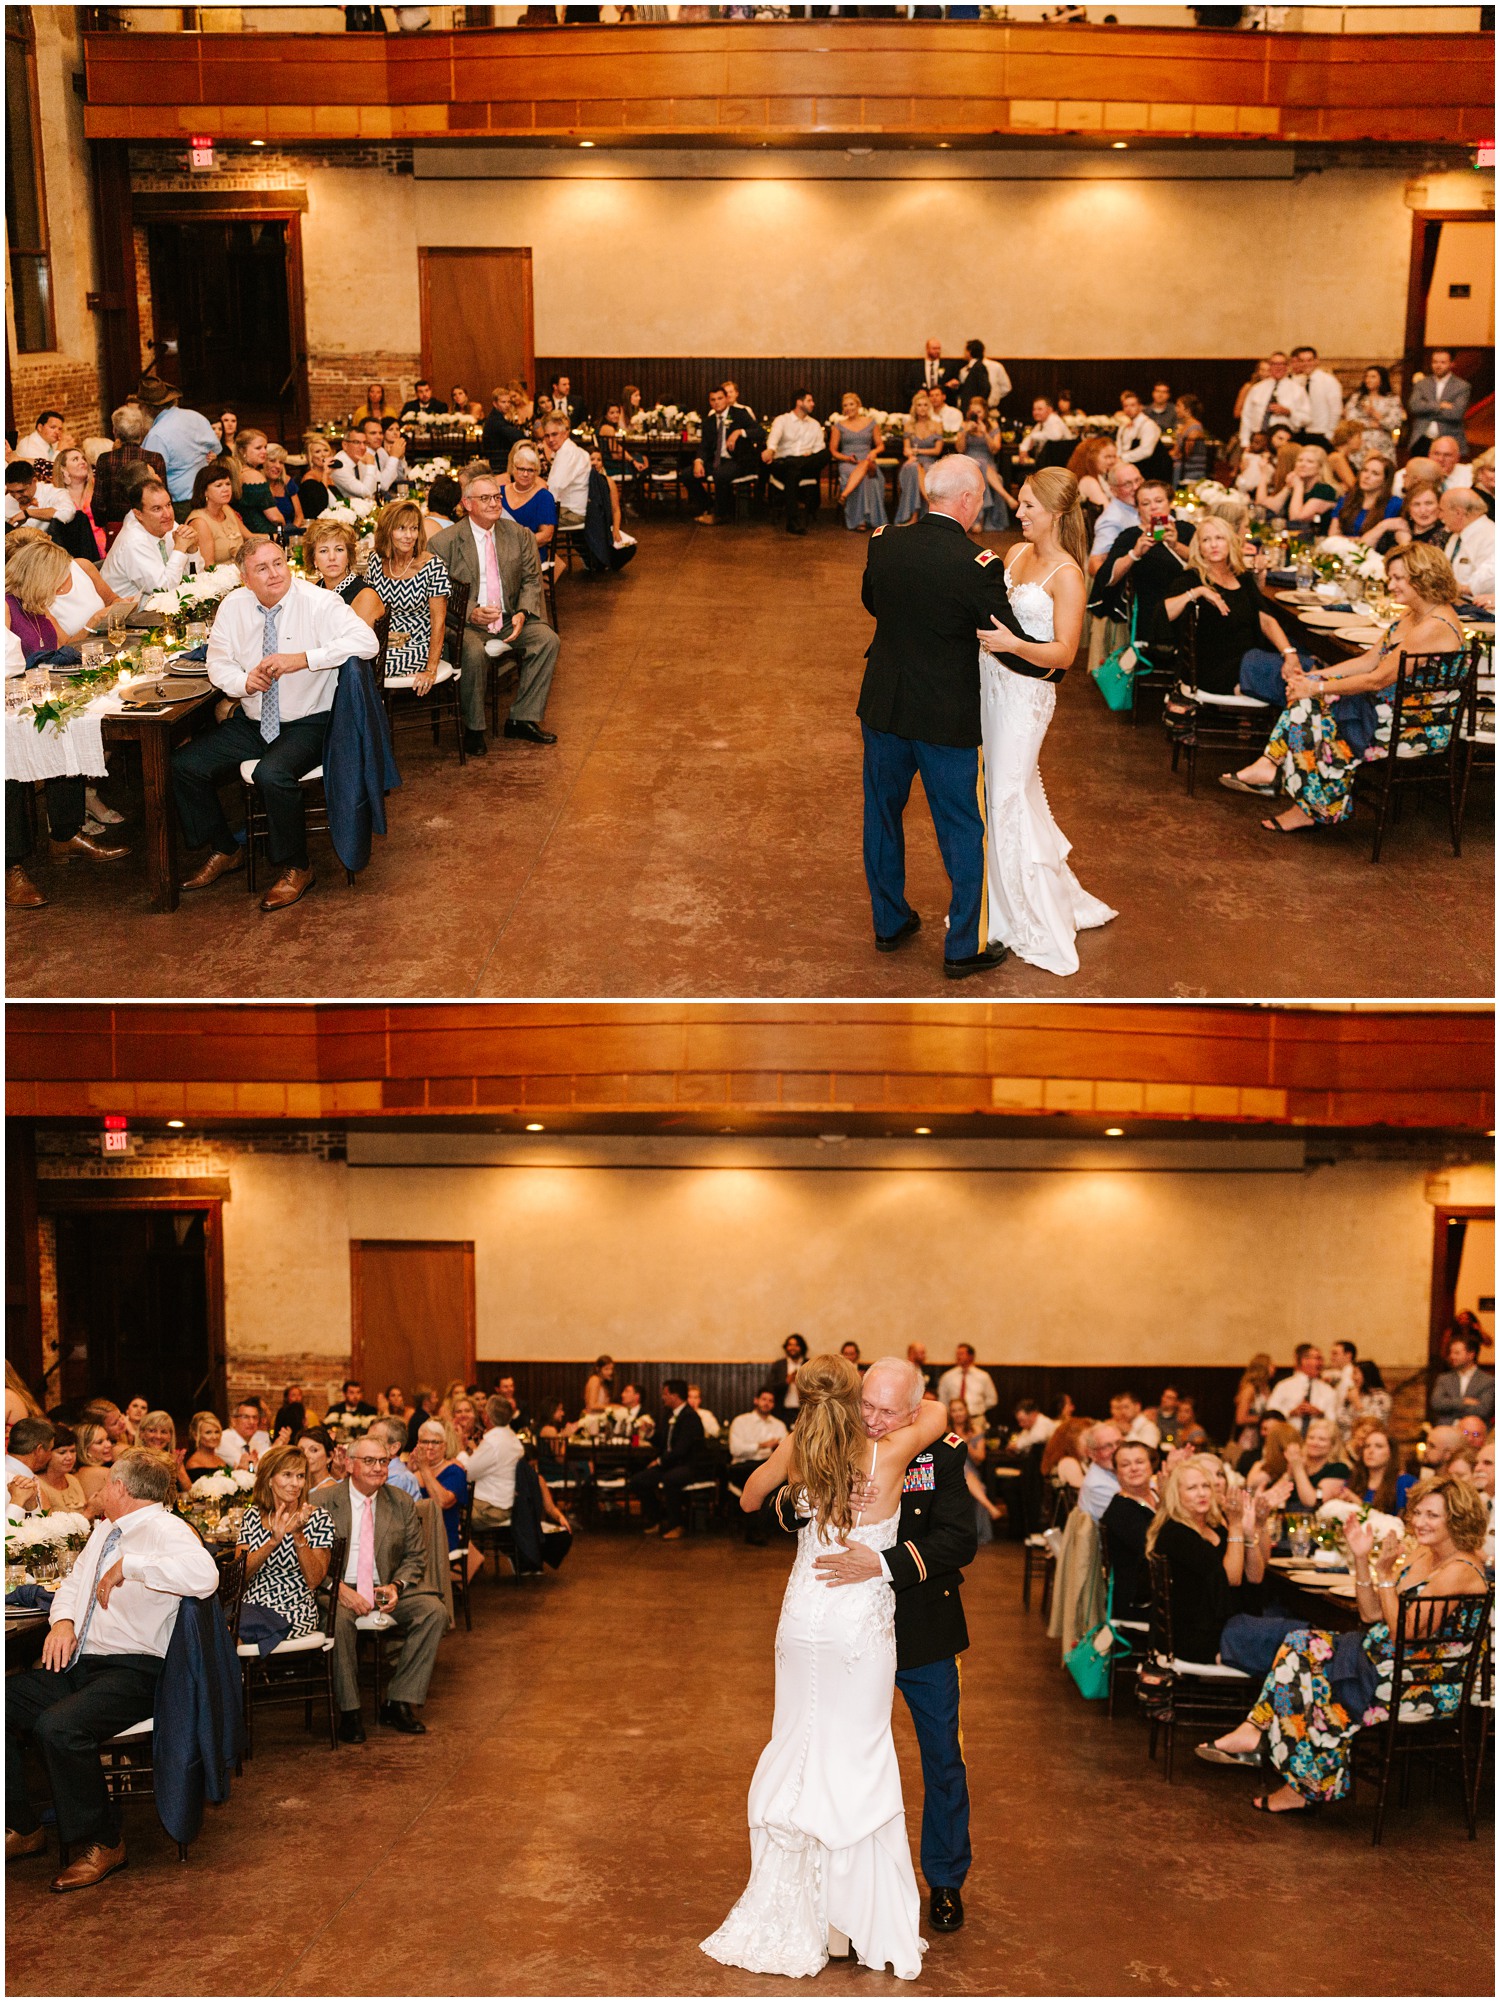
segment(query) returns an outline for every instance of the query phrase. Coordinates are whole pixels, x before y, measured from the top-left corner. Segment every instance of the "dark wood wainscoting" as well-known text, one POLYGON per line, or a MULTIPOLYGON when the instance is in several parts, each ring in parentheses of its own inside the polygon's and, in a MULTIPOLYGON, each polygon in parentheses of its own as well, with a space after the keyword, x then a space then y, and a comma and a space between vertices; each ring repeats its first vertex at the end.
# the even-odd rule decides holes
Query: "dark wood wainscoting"
MULTIPOLYGON (((1215 1441, 1227 1438, 1232 1421, 1235 1391, 1242 1372, 1238 1368, 1210 1366, 1171 1368, 1005 1365, 981 1362, 995 1381, 1002 1411, 1008 1418, 1019 1398, 1030 1395, 1049 1413, 1064 1390, 1070 1394, 1080 1415, 1107 1416, 1111 1394, 1130 1388, 1146 1403, 1154 1403, 1163 1386, 1170 1383, 1194 1400, 1198 1417, 1215 1441)), ((635 1362, 616 1357, 615 1385, 637 1384, 647 1409, 659 1413, 661 1384, 676 1375, 701 1385, 704 1403, 726 1426, 733 1417, 751 1408, 755 1393, 770 1380, 777 1359, 760 1362, 635 1362)), ((477 1364, 478 1380, 489 1391, 502 1375, 513 1375, 522 1403, 534 1412, 545 1412, 553 1400, 564 1400, 572 1417, 581 1409, 584 1383, 592 1370, 592 1360, 511 1362, 482 1359, 477 1364)))
MULTIPOLYGON (((537 386, 543 389, 558 372, 570 375, 574 399, 597 417, 630 383, 641 388, 647 406, 663 401, 706 412, 708 388, 732 378, 759 415, 765 419, 789 408, 799 390, 811 390, 820 414, 837 410, 842 393, 853 389, 867 406, 889 411, 908 407, 906 385, 919 356, 901 358, 775 357, 538 357, 537 386)), ((1032 398, 1068 390, 1076 407, 1092 413, 1118 410, 1120 390, 1132 388, 1148 403, 1155 380, 1168 380, 1175 394, 1190 390, 1203 400, 1205 425, 1215 436, 1226 436, 1238 390, 1254 374, 1255 358, 1021 359, 1001 356, 1013 386, 1001 409, 1007 420, 1029 423, 1032 398)))

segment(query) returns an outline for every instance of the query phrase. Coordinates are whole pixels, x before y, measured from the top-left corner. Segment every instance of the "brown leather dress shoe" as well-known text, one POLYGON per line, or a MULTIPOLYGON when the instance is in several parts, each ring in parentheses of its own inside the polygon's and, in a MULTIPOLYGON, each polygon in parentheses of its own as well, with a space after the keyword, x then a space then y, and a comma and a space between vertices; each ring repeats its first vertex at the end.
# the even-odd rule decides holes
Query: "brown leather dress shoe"
POLYGON ((184 891, 194 891, 208 887, 224 875, 235 872, 244 866, 244 851, 237 848, 233 854, 224 854, 214 850, 205 862, 191 875, 184 880, 182 887, 184 891))
POLYGON ((306 869, 287 869, 261 900, 260 907, 262 911, 271 912, 286 908, 298 901, 312 885, 315 879, 313 871, 310 867, 306 869))
POLYGON ((66 865, 76 854, 97 862, 107 862, 122 859, 130 854, 129 844, 109 842, 102 837, 91 836, 81 831, 66 841, 52 839, 49 843, 51 858, 57 865, 66 865))
POLYGON ((50 901, 35 884, 20 864, 7 867, 5 882, 5 900, 8 907, 35 909, 46 906, 50 901))
POLYGON ((45 1828, 40 1826, 29 1834, 22 1834, 6 1828, 6 1861, 43 1853, 48 1846, 45 1828))
POLYGON ((58 1893, 91 1887, 126 1864, 125 1846, 123 1840, 113 1847, 96 1844, 90 1845, 83 1854, 51 1881, 51 1890, 58 1893))

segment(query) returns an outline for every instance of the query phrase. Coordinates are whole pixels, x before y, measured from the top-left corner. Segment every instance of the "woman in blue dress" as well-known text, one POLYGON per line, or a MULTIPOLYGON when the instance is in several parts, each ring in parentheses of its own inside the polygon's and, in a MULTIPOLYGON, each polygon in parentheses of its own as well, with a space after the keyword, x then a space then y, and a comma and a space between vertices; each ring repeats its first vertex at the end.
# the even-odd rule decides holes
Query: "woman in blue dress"
MULTIPOLYGON (((408 1469, 424 1496, 434 1502, 441 1512, 450 1559, 459 1552, 463 1510, 468 1490, 467 1468, 456 1458, 457 1435, 443 1419, 433 1418, 422 1421, 407 1457, 408 1469)), ((471 1580, 483 1566, 483 1555, 471 1544, 468 1548, 466 1563, 471 1580)))
POLYGON ((993 422, 988 407, 982 398, 976 396, 970 400, 959 442, 959 449, 965 455, 974 458, 985 478, 986 492, 984 507, 975 526, 982 532, 1004 531, 1011 526, 1010 508, 1015 499, 1007 493, 999 474, 997 457, 1001 443, 998 425, 993 422))
POLYGON ((556 499, 541 479, 541 457, 536 446, 524 439, 512 446, 507 463, 507 473, 501 484, 502 512, 531 531, 537 542, 540 560, 545 568, 553 561, 553 544, 559 517, 556 499))
POLYGON ((904 460, 899 471, 896 525, 903 525, 924 515, 927 511, 925 491, 925 473, 943 452, 944 432, 932 412, 930 401, 925 391, 919 391, 913 401, 903 440, 904 460))
POLYGON ((830 457, 838 469, 839 493, 844 502, 845 525, 849 530, 882 527, 887 523, 883 475, 877 461, 884 444, 878 422, 853 392, 845 392, 841 400, 841 409, 830 428, 830 457))

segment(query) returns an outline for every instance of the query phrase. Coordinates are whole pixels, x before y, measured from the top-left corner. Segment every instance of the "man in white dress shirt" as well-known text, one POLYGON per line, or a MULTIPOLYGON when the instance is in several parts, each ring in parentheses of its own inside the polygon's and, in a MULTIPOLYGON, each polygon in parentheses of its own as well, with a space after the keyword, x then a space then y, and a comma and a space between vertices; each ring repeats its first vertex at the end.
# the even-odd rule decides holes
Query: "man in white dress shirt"
POLYGON ((321 764, 339 670, 348 659, 373 660, 380 649, 376 634, 337 595, 293 578, 284 551, 266 537, 250 537, 240 555, 242 584, 221 602, 208 642, 206 667, 211 681, 241 706, 227 721, 173 753, 173 786, 185 841, 189 848, 211 847, 209 857, 182 886, 199 891, 243 865, 244 855, 226 821, 218 787, 252 759, 268 823, 268 850, 277 877, 259 906, 268 913, 294 904, 312 884, 301 777, 321 764))
POLYGON ((1121 395, 1120 424, 1116 434, 1118 458, 1138 467, 1154 456, 1161 439, 1160 427, 1145 413, 1137 393, 1125 390, 1121 395))
POLYGON ((1111 1397, 1111 1421, 1119 1430, 1122 1440, 1145 1444, 1154 1451, 1160 1449, 1161 1437, 1158 1427, 1146 1414, 1139 1399, 1132 1390, 1111 1397))
POLYGON ((16 449, 18 458, 52 465, 60 449, 65 433, 65 421, 62 414, 54 410, 44 410, 38 416, 33 432, 20 440, 16 449))
POLYGON ((929 393, 932 415, 947 438, 954 438, 961 432, 964 420, 962 411, 948 397, 945 387, 941 384, 929 393))
POLYGON ((54 1596, 40 1666, 6 1680, 6 1859, 45 1853, 48 1838, 31 1800, 25 1769, 27 1753, 34 1744, 48 1767, 59 1842, 74 1850, 73 1861, 52 1882, 54 1892, 93 1886, 126 1862, 118 1811, 107 1790, 98 1750, 107 1739, 152 1715, 157 1685, 183 1597, 206 1599, 218 1592, 218 1566, 194 1531, 164 1506, 175 1492, 174 1468, 166 1457, 129 1449, 116 1461, 100 1493, 101 1515, 88 1542, 54 1596))
POLYGON ((558 505, 559 525, 569 527, 582 527, 587 510, 590 468, 589 454, 571 438, 569 422, 563 415, 549 416, 544 427, 544 440, 549 460, 547 484, 558 505))
POLYGON ((1118 536, 1127 528, 1141 529, 1142 524, 1136 501, 1143 483, 1143 477, 1136 466, 1118 457, 1108 475, 1107 482, 1111 497, 1096 522, 1088 566, 1091 577, 1101 569, 1118 536))
POLYGON ((1026 1452, 1032 1445, 1047 1442, 1056 1428, 1056 1421, 1041 1412, 1034 1400, 1022 1399, 1015 1408, 1015 1428, 1008 1442, 1008 1450, 1017 1453, 1026 1452))
POLYGON ((1487 516, 1482 497, 1474 489, 1454 486, 1443 492, 1440 499, 1440 514, 1449 537, 1444 551, 1467 600, 1492 607, 1495 591, 1495 523, 1487 516))
POLYGON ((1304 1432, 1312 1418, 1320 1416, 1333 1420, 1337 1417, 1337 1391, 1322 1377, 1324 1357, 1315 1344, 1302 1343, 1295 1350, 1295 1368, 1287 1378, 1273 1387, 1267 1399, 1267 1409, 1287 1419, 1304 1432))
POLYGON ((330 461, 330 476, 337 492, 347 499, 359 498, 377 500, 380 494, 380 478, 379 469, 363 429, 358 427, 346 434, 341 452, 330 461))
POLYGON ((1110 1502, 1119 1491, 1119 1482, 1114 1472, 1114 1455, 1121 1441, 1120 1429, 1110 1421, 1093 1426, 1085 1436, 1083 1442, 1088 1461, 1078 1499, 1079 1506, 1098 1525, 1110 1502))
POLYGON ((771 468, 771 478, 782 487, 785 506, 785 528, 789 534, 806 534, 806 524, 802 517, 802 483, 810 478, 815 484, 810 512, 816 512, 818 486, 829 459, 824 428, 814 415, 815 399, 810 390, 797 393, 791 410, 778 415, 773 421, 761 456, 764 463, 771 468))
POLYGON ((957 1344, 955 1365, 940 1377, 936 1389, 937 1398, 945 1407, 955 1399, 961 1399, 974 1417, 981 1418, 998 1403, 998 1393, 989 1374, 976 1366, 975 1349, 968 1344, 957 1344))
POLYGON ((467 1470, 474 1492, 472 1523, 475 1530, 505 1526, 510 1522, 514 1503, 516 1467, 524 1456, 523 1444, 511 1427, 515 1409, 508 1400, 494 1395, 487 1402, 485 1412, 487 1430, 470 1457, 467 1470))
POLYGON ((47 482, 38 482, 35 462, 17 458, 5 468, 4 520, 7 527, 24 523, 43 526, 54 521, 63 525, 72 520, 76 511, 73 501, 66 491, 47 482))
POLYGON ((223 1431, 217 1450, 218 1455, 232 1471, 241 1467, 253 1471, 261 1455, 269 1450, 271 1442, 268 1432, 263 1428, 261 1407, 253 1399, 239 1402, 234 1409, 230 1426, 223 1431))
POLYGON ((1397 473, 1393 485, 1393 493, 1403 495, 1409 482, 1414 484, 1424 481, 1434 485, 1439 495, 1451 489, 1471 487, 1473 482, 1473 468, 1462 463, 1459 443, 1451 437, 1440 436, 1426 445, 1420 453, 1415 453, 1397 473))
POLYGON ((1016 463, 1034 464, 1040 456, 1044 446, 1049 443, 1062 443, 1071 437, 1066 421, 1058 414, 1050 400, 1043 395, 1033 400, 1031 428, 1020 441, 1015 457, 1016 463))
MULTIPOLYGON (((727 1479, 739 1491, 755 1469, 767 1459, 787 1433, 787 1426, 775 1413, 775 1393, 768 1388, 757 1393, 752 1410, 738 1415, 731 1421, 728 1436, 729 1466, 727 1479)), ((745 1514, 745 1541, 750 1544, 765 1546, 767 1539, 759 1514, 745 1514)))
POLYGON ((101 567, 101 576, 118 594, 142 597, 154 591, 176 588, 186 571, 190 554, 198 549, 196 529, 177 525, 168 487, 153 477, 141 484, 135 505, 128 513, 101 567))
POLYGON ((1268 375, 1251 387, 1242 410, 1240 425, 1241 444, 1247 447, 1253 432, 1269 432, 1278 423, 1285 423, 1296 434, 1309 428, 1310 406, 1306 389, 1289 375, 1289 357, 1282 351, 1276 351, 1267 358, 1268 375))
POLYGON ((1290 376, 1303 389, 1308 401, 1308 420, 1298 442, 1316 444, 1330 450, 1334 432, 1342 418, 1345 394, 1337 376, 1319 365, 1317 349, 1305 344, 1293 349, 1290 358, 1290 376))
POLYGON ((47 1505, 39 1484, 39 1476, 46 1468, 51 1456, 55 1433, 53 1425, 46 1418, 27 1415, 12 1426, 7 1444, 5 1476, 9 1501, 28 1511, 43 1510, 47 1505))

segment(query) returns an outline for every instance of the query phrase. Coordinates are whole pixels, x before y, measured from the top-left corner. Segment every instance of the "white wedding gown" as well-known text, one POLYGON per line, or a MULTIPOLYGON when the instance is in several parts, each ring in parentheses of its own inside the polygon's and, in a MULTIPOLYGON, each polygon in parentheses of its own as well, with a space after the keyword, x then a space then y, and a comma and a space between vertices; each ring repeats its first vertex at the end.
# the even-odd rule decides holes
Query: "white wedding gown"
MULTIPOLYGON (((986 782, 986 876, 989 942, 1000 941, 1024 961, 1061 976, 1079 971, 1075 932, 1108 923, 1118 912, 1082 889, 1066 860, 1072 847, 1052 817, 1038 769, 1039 753, 1056 705, 1056 684, 1017 674, 981 648, 981 720, 986 782)), ((1044 641, 1053 638, 1053 603, 1041 582, 1010 583, 1011 604, 1027 637, 1044 641)))
MULTIPOLYGON (((776 1689, 772 1736, 757 1763, 748 1798, 752 1867, 748 1885, 721 1927, 701 1944, 704 1952, 727 1965, 782 1976, 815 1976, 826 1964, 829 1927, 846 1935, 864 1965, 916 1980, 927 1943, 919 1937, 920 1897, 911 1857, 891 1721, 896 1662, 893 1591, 883 1577, 831 1589, 813 1570, 815 1558, 839 1545, 821 1540, 815 1521, 802 1529, 775 1639, 776 1689)), ((899 1513, 877 1523, 851 1529, 848 1540, 882 1551, 896 1543, 899 1513)))

